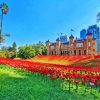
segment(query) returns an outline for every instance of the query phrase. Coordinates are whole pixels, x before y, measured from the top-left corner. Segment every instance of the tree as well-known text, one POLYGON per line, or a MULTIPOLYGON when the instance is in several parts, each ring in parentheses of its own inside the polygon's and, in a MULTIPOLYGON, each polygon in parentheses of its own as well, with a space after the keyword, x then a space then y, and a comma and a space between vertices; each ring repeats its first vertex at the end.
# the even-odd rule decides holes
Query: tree
POLYGON ((13 46, 9 46, 7 47, 3 46, 2 45, 1 50, 8 51, 8 57, 11 58, 16 58, 17 53, 16 49, 17 51, 17 46, 15 42, 11 45, 13 46))
POLYGON ((17 48, 17 46, 15 42, 13 42, 12 47, 13 52, 16 52, 17 48))
POLYGON ((0 14, 1 14, 0 17, 1 15, 0 20, 0 43, 2 43, 5 39, 4 38, 5 36, 9 36, 9 34, 2 34, 2 27, 3 15, 6 14, 7 14, 9 8, 8 7, 5 3, 1 3, 3 4, 0 4, 1 13, 0 14))
POLYGON ((42 55, 47 55, 47 46, 43 45, 42 47, 41 45, 42 51, 42 55))
POLYGON ((8 51, 4 50, 0 50, 0 57, 3 58, 7 58, 8 56, 8 51))
POLYGON ((35 44, 32 46, 35 51, 36 55, 46 55, 47 53, 47 49, 46 45, 43 44, 43 42, 39 41, 39 43, 35 44))
POLYGON ((31 58, 35 56, 35 50, 31 47, 33 46, 22 46, 24 47, 19 47, 18 50, 18 56, 23 59, 31 58))
POLYGON ((16 52, 17 48, 17 46, 15 42, 13 42, 11 49, 12 49, 10 53, 9 51, 10 58, 16 58, 17 54, 17 50, 16 52))
POLYGON ((11 46, 8 46, 7 49, 9 52, 13 52, 11 51, 13 50, 11 46))
POLYGON ((8 4, 7 6, 4 2, 2 5, 2 10, 3 14, 7 14, 8 10, 8 4))

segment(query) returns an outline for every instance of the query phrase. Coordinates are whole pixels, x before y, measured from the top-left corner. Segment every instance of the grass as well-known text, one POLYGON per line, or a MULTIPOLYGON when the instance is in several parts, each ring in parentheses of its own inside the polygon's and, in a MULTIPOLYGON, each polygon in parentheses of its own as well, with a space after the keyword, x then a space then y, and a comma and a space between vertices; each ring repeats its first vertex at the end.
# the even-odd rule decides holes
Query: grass
POLYGON ((66 84, 64 81, 58 79, 53 82, 52 83, 51 79, 46 78, 46 76, 41 76, 40 74, 34 73, 20 69, 9 67, 11 66, 0 65, 0 100, 100 100, 100 94, 96 93, 95 93, 91 95, 90 92, 86 92, 86 93, 81 89, 80 88, 78 92, 76 92, 73 90, 72 89, 70 93, 66 88, 67 85, 63 85, 66 84))

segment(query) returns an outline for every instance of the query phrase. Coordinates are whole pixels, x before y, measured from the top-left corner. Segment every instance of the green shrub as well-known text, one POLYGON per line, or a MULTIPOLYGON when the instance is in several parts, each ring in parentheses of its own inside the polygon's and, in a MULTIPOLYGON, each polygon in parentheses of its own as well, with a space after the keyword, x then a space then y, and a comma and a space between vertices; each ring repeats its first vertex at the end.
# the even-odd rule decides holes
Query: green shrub
POLYGON ((7 58, 8 56, 8 51, 4 50, 0 50, 0 58, 7 58))
POLYGON ((16 58, 16 52, 10 51, 12 52, 8 52, 8 58, 13 58, 11 59, 16 58))
POLYGON ((31 58, 35 56, 35 50, 31 47, 33 46, 22 46, 24 47, 19 47, 18 56, 19 57, 23 59, 31 58))

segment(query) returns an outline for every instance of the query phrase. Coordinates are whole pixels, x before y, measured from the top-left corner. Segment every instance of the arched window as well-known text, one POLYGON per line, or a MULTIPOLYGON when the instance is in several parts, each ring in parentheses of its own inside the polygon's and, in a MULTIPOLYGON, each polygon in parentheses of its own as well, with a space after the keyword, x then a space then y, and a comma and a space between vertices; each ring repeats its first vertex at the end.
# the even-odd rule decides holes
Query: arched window
POLYGON ((65 55, 64 52, 63 50, 63 55, 65 55))
POLYGON ((76 50, 74 50, 74 55, 76 55, 76 50))
POLYGON ((65 56, 67 53, 67 51, 65 51, 65 56))
POLYGON ((62 52, 61 50, 61 54, 62 56, 62 52))
POLYGON ((70 54, 70 52, 68 50, 67 53, 68 57, 70 54))
POLYGON ((55 50, 55 54, 56 56, 56 52, 55 50))
POLYGON ((81 55, 81 50, 79 50, 79 55, 81 55))
POLYGON ((84 55, 86 55, 86 50, 84 50, 84 55))
POLYGON ((89 41, 88 44, 89 48, 91 45, 89 41))
POLYGON ((68 56, 69 55, 69 51, 66 51, 66 55, 68 56))
POLYGON ((53 56, 53 52, 52 50, 52 54, 53 56))

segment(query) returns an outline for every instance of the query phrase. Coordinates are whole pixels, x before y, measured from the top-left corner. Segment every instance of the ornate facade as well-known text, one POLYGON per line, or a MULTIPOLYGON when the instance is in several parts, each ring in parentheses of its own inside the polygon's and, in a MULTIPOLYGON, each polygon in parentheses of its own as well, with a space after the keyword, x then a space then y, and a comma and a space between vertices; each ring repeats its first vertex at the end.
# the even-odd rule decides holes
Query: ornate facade
POLYGON ((92 35, 93 34, 89 33, 86 35, 86 39, 76 39, 78 38, 74 39, 74 37, 72 34, 69 38, 69 41, 62 43, 60 39, 61 38, 56 39, 56 41, 57 42, 53 43, 48 40, 46 43, 47 47, 47 55, 59 55, 68 56, 75 55, 73 56, 80 55, 97 55, 96 45, 96 41, 93 37, 92 39, 92 35))

